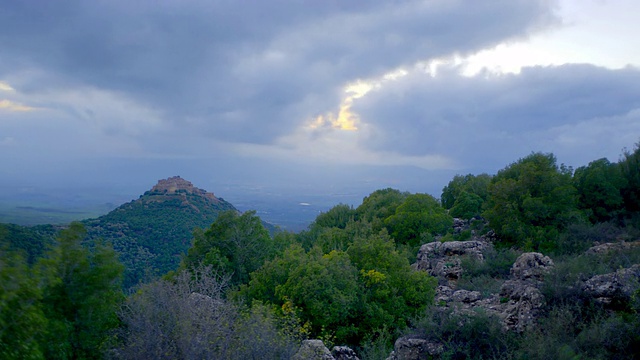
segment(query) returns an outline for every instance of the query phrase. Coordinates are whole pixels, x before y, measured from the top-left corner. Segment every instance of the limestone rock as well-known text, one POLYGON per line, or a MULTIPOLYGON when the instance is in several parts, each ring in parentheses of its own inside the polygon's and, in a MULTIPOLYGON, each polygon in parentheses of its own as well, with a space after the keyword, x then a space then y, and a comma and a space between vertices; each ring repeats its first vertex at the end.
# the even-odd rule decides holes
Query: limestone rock
POLYGON ((426 271, 433 276, 451 281, 455 281, 460 278, 463 270, 461 266, 460 256, 464 255, 473 257, 480 260, 484 260, 483 251, 491 247, 490 243, 478 240, 471 240, 469 241, 433 242, 422 245, 417 256, 417 260, 414 266, 416 269, 426 271))
POLYGON ((640 264, 636 264, 629 268, 621 269, 613 273, 604 274, 595 276, 585 282, 582 287, 583 291, 593 297, 600 302, 607 304, 611 304, 614 300, 627 301, 639 287, 640 281, 640 264))
POLYGON ((511 277, 520 280, 543 280, 544 275, 548 274, 548 273, 554 265, 553 261, 549 257, 537 252, 529 252, 521 255, 517 258, 510 271, 511 277))
POLYGON ((394 350, 386 360, 414 360, 431 359, 440 355, 443 350, 442 344, 418 338, 400 337, 394 344, 394 350))
POLYGON ((299 350, 294 355, 290 360, 335 360, 331 353, 321 340, 304 340, 299 350))
POLYGON ((502 318, 505 328, 518 332, 522 332, 532 325, 539 314, 542 307, 545 301, 544 297, 540 291, 534 284, 518 280, 508 280, 502 285, 500 293, 501 307, 500 305, 498 316, 502 318))
POLYGON ((482 299, 482 295, 480 292, 476 291, 461 290, 457 290, 452 294, 451 299, 454 301, 464 303, 473 303, 478 301, 482 299))
POLYGON ((636 247, 640 247, 640 241, 635 241, 631 242, 625 242, 605 243, 594 246, 585 251, 585 255, 596 255, 603 254, 607 253, 611 251, 617 251, 628 250, 636 247))
POLYGON ((332 356, 337 360, 360 360, 352 349, 346 346, 334 346, 331 352, 332 356))
POLYGON ((439 285, 436 289, 435 300, 437 305, 439 303, 444 303, 452 301, 452 296, 454 292, 454 291, 451 287, 443 285, 439 285))
POLYGON ((450 308, 456 313, 461 313, 473 316, 476 309, 481 308, 486 312, 498 316, 502 321, 505 329, 520 332, 524 331, 529 327, 533 325, 545 302, 544 296, 539 289, 543 276, 549 272, 553 265, 551 259, 539 253, 524 253, 514 263, 510 272, 510 279, 504 282, 499 293, 484 297, 479 291, 455 290, 455 284, 441 285, 436 289, 436 304, 441 307, 450 308))

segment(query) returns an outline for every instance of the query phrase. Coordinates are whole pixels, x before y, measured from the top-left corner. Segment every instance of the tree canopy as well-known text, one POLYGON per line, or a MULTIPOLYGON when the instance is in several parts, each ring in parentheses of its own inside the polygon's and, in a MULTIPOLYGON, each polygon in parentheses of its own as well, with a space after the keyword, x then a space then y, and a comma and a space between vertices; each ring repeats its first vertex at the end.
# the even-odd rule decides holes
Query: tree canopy
POLYGON ((505 244, 516 245, 529 250, 553 250, 559 232, 565 229, 569 224, 581 221, 581 217, 577 209, 577 192, 572 183, 572 173, 571 169, 556 164, 556 159, 553 154, 533 153, 502 169, 493 179, 489 187, 489 199, 487 209, 484 213, 491 227, 505 244))

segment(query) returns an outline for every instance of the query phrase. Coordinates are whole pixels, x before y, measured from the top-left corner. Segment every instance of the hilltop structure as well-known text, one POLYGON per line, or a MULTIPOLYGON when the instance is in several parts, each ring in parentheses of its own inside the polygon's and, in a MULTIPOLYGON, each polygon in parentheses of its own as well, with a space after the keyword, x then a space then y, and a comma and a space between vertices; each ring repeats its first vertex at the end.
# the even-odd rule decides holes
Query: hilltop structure
POLYGON ((195 187, 191 182, 184 179, 179 176, 174 176, 166 179, 162 179, 148 192, 150 195, 163 194, 174 194, 183 192, 189 194, 202 196, 216 202, 220 201, 214 194, 205 190, 195 187))

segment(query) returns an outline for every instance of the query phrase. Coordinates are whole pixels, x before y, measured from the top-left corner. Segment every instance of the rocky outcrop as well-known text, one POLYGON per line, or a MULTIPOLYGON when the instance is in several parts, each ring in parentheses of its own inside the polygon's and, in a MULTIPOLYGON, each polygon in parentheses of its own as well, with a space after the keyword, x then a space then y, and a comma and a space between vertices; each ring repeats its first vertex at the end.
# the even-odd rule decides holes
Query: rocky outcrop
POLYGON ((432 243, 422 245, 415 268, 427 271, 439 278, 441 285, 436 290, 435 302, 438 306, 451 309, 459 313, 466 313, 472 315, 476 309, 481 308, 486 312, 498 316, 506 329, 521 332, 533 324, 545 302, 544 297, 539 289, 545 276, 553 267, 553 261, 548 257, 536 252, 525 253, 518 257, 510 270, 510 278, 504 282, 498 294, 494 294, 484 297, 480 292, 461 289, 456 289, 456 283, 452 279, 458 279, 463 271, 460 265, 460 255, 472 256, 481 261, 484 259, 483 252, 491 246, 487 243, 480 241, 432 243))
POLYGON ((356 353, 350 348, 346 346, 334 346, 332 350, 331 349, 331 353, 335 360, 360 360, 356 355, 356 353))
POLYGON ((493 308, 501 319, 506 329, 518 332, 523 332, 529 327, 533 325, 535 320, 538 316, 545 302, 545 298, 537 287, 530 284, 510 280, 504 283, 500 292, 500 304, 493 308))
POLYGON ((613 251, 625 251, 630 250, 634 248, 640 247, 640 241, 634 241, 632 242, 623 242, 605 243, 594 246, 588 249, 585 253, 585 255, 598 255, 607 253, 613 251))
POLYGON ((331 353, 321 340, 304 340, 299 350, 294 355, 290 360, 335 360, 334 356, 331 353))
POLYGON ((350 348, 346 346, 334 346, 330 353, 328 349, 324 344, 322 340, 314 339, 309 340, 304 340, 301 345, 298 351, 290 360, 359 360, 355 352, 350 348))
POLYGON ((415 360, 430 359, 439 356, 443 351, 443 345, 438 343, 423 339, 406 337, 401 337, 395 342, 393 351, 387 359, 388 360, 415 360))
POLYGON ((514 263, 510 271, 511 276, 514 280, 523 281, 542 281, 544 277, 554 266, 553 262, 549 257, 537 252, 529 252, 521 255, 514 263))
POLYGON ((418 253, 416 262, 413 266, 417 269, 426 271, 431 275, 440 279, 444 279, 450 282, 454 282, 459 279, 463 271, 461 264, 461 256, 470 256, 482 261, 484 259, 483 252, 492 246, 489 242, 478 240, 473 240, 469 241, 433 242, 422 245, 418 253))
POLYGON ((599 302, 607 305, 616 303, 627 302, 640 287, 640 264, 636 264, 629 268, 620 269, 613 273, 604 274, 595 276, 586 281, 582 286, 582 290, 588 295, 594 298, 599 302))

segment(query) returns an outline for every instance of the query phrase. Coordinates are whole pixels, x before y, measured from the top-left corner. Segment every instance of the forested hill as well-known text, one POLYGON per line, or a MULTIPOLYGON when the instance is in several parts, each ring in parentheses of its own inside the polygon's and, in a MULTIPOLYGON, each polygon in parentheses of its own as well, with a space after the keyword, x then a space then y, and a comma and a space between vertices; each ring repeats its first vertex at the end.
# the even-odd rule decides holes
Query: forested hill
POLYGON ((178 267, 182 255, 190 248, 194 227, 206 229, 214 222, 220 212, 228 210, 238 211, 233 205, 209 192, 195 187, 190 182, 177 176, 159 181, 152 189, 146 192, 138 199, 124 204, 104 216, 83 221, 88 233, 88 239, 102 239, 112 244, 126 268, 124 283, 125 287, 129 287, 146 278, 154 278, 178 267))

